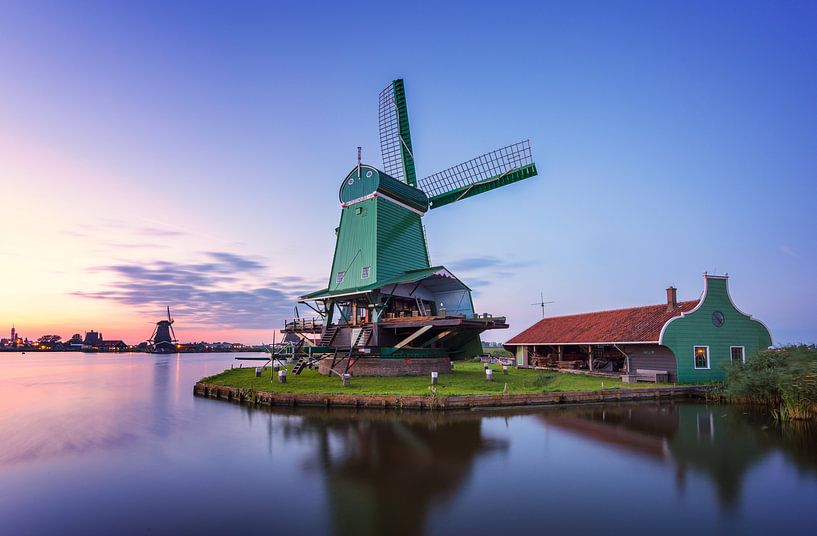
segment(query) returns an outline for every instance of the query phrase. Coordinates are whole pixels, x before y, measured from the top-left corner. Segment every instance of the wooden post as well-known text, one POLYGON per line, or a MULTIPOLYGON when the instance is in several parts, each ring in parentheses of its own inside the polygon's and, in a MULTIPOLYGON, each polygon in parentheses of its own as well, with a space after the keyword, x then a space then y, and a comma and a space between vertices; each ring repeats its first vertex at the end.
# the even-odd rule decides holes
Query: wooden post
POLYGON ((345 387, 349 387, 350 385, 350 381, 351 375, 347 373, 346 373, 342 375, 343 386, 345 387))
POLYGON ((508 367, 507 365, 503 365, 502 370, 503 368, 503 375, 508 375, 508 367))
POLYGON ((286 371, 285 369, 278 371, 278 382, 282 384, 286 383, 286 371))
POLYGON ((593 346, 591 345, 587 348, 589 348, 588 357, 588 362, 589 370, 593 372, 593 346))
POLYGON ((432 371, 431 374, 431 384, 433 385, 437 385, 438 383, 438 371, 432 371))
POLYGON ((261 373, 262 369, 261 367, 256 367, 255 370, 255 377, 261 377, 261 373))
POLYGON ((485 369, 486 381, 492 381, 493 379, 493 370, 489 368, 487 368, 485 369))

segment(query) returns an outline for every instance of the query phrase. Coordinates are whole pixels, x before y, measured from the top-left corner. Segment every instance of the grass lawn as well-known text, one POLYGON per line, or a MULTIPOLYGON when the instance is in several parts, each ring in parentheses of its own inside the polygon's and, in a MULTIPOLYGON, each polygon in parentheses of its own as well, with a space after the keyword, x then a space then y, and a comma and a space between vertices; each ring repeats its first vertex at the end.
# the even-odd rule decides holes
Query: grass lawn
MULTIPOLYGON (((313 370, 306 369, 298 376, 291 374, 291 367, 287 367, 287 384, 270 381, 271 369, 265 368, 261 378, 255 378, 254 367, 232 369, 201 380, 207 383, 224 386, 284 393, 337 394, 362 394, 431 395, 430 376, 372 377, 352 377, 350 387, 343 387, 341 379, 336 375, 324 376, 313 370)), ((485 380, 482 363, 474 362, 456 362, 453 374, 440 374, 437 389, 437 396, 483 394, 501 394, 507 382, 509 393, 528 393, 558 391, 599 390, 603 381, 605 389, 638 387, 638 384, 626 384, 617 379, 596 377, 565 373, 509 368, 508 376, 502 375, 502 366, 492 365, 494 380, 489 382, 485 380)), ((640 384, 643 389, 656 384, 640 384)))

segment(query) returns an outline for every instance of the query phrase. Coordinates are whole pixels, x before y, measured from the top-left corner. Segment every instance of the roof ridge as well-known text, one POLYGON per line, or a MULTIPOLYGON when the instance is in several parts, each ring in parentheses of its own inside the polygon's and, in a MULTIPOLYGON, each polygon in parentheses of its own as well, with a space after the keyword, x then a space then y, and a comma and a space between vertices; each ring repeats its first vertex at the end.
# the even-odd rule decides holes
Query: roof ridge
MULTIPOLYGON (((552 319, 567 318, 588 315, 631 310, 636 309, 644 309, 652 307, 666 306, 666 303, 659 303, 659 304, 625 307, 613 309, 605 309, 597 311, 592 311, 555 316, 550 316, 543 318, 536 322, 537 324, 545 320, 552 319)), ((700 301, 700 298, 697 299, 681 301, 677 302, 676 309, 679 309, 684 304, 696 303, 700 301)))

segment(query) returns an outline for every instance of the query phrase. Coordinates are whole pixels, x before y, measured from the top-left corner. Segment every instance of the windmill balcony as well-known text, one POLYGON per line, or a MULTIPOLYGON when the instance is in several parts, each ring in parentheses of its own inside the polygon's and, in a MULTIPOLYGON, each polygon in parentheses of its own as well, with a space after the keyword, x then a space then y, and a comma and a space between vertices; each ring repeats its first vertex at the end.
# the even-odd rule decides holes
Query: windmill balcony
POLYGON ((324 322, 323 318, 314 318, 310 319, 302 318, 295 318, 297 319, 286 320, 284 324, 284 328, 282 331, 289 333, 322 333, 324 326, 324 322))

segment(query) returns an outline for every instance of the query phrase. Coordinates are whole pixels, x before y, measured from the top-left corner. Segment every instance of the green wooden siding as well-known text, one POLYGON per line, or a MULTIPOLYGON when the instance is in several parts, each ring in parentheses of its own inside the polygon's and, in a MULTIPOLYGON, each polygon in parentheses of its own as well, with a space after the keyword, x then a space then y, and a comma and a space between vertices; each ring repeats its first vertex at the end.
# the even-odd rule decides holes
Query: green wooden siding
POLYGON ((377 210, 376 198, 372 198, 342 209, 334 257, 328 287, 329 291, 351 290, 357 287, 374 282, 376 278, 376 244, 377 210), (363 266, 371 266, 369 278, 365 280, 361 278, 363 266), (345 275, 342 282, 338 282, 337 274, 342 271, 345 275))
POLYGON ((672 350, 676 358, 679 383, 696 383, 723 379, 726 367, 731 363, 731 346, 744 346, 746 359, 767 348, 772 344, 771 334, 763 324, 740 312, 732 302, 729 296, 726 277, 706 276, 705 281, 705 289, 702 303, 693 311, 670 321, 665 325, 660 343, 672 350), (695 369, 694 364, 694 346, 709 346, 709 369, 695 369), (724 316, 723 326, 718 327, 712 323, 713 314, 719 310, 724 316))
POLYGON ((371 198, 343 208, 329 283, 328 291, 355 291, 361 287, 373 285, 403 275, 406 271, 429 268, 427 247, 423 233, 420 214, 382 198, 371 198), (368 279, 361 276, 365 266, 370 267, 368 279), (344 275, 343 281, 338 282, 337 273, 343 271, 344 275))
POLYGON ((377 198, 377 204, 378 222, 377 227, 377 280, 384 280, 399 276, 404 272, 429 267, 428 251, 422 227, 421 217, 416 213, 383 199, 377 198))

